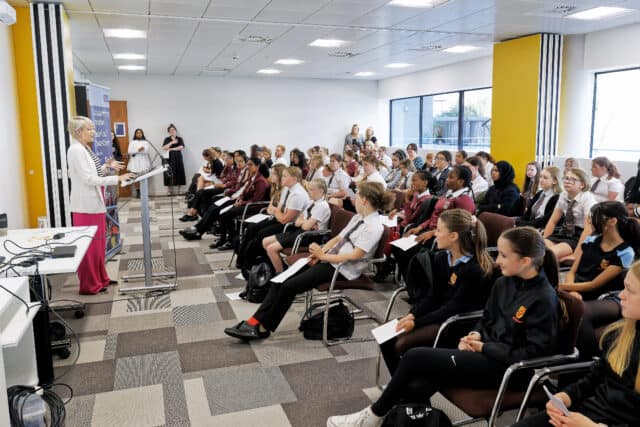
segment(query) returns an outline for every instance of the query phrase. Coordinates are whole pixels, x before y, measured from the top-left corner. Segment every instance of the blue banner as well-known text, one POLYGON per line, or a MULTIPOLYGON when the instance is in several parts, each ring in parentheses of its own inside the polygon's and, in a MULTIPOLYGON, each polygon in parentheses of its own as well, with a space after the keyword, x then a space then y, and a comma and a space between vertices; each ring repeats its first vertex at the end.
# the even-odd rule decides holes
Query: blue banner
MULTIPOLYGON (((89 113, 90 117, 95 124, 96 134, 93 145, 93 150, 98 158, 102 163, 113 157, 113 150, 111 136, 111 131, 110 108, 109 104, 110 96, 110 89, 101 86, 89 85, 87 88, 87 96, 89 104, 89 113)), ((118 213, 118 186, 107 186, 105 189, 105 202, 107 211, 106 216, 106 258, 108 259, 117 253, 120 249, 122 245, 120 237, 120 231, 118 213)))

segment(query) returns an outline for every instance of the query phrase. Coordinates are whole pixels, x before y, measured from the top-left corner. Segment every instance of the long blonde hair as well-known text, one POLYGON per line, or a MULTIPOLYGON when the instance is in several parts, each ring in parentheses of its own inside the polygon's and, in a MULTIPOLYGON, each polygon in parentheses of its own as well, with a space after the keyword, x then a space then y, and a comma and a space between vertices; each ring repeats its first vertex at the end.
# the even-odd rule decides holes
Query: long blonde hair
MULTIPOLYGON (((609 334, 618 333, 614 340, 605 357, 612 370, 621 377, 629 365, 635 337, 636 333, 636 319, 622 319, 608 327, 604 332, 600 341, 600 347, 602 348, 605 339, 609 334)), ((640 261, 636 261, 630 268, 628 274, 633 274, 636 279, 640 280, 640 261)), ((638 370, 635 381, 635 391, 640 393, 640 368, 638 370)))

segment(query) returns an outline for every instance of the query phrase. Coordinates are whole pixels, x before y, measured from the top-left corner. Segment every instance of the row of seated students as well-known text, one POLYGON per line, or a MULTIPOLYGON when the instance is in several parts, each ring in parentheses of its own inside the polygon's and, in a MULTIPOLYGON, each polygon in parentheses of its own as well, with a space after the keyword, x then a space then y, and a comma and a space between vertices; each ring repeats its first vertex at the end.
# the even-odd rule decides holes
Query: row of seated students
MULTIPOLYGON (((475 296, 466 301, 464 292, 458 294, 458 290, 464 288, 465 271, 454 271, 450 269, 460 266, 464 267, 471 261, 475 261, 479 267, 485 258, 482 243, 484 231, 471 214, 475 209, 455 209, 451 202, 459 197, 448 197, 463 188, 469 188, 471 171, 468 167, 452 167, 445 182, 447 192, 435 202, 445 205, 435 219, 435 227, 428 239, 435 238, 438 248, 446 250, 433 255, 427 251, 434 286, 427 288, 432 291, 416 301, 412 313, 401 319, 401 325, 409 332, 382 349, 391 372, 396 372, 398 363, 408 365, 409 375, 413 375, 416 366, 406 360, 405 352, 415 343, 419 346, 428 345, 433 333, 434 326, 441 322, 450 314, 464 311, 474 306, 463 305, 470 302, 483 305, 487 298, 482 299, 482 293, 488 297, 485 316, 477 328, 479 332, 472 333, 461 340, 459 347, 463 352, 480 353, 484 356, 482 363, 502 365, 480 370, 489 376, 477 379, 479 385, 494 381, 498 372, 504 369, 504 364, 510 361, 519 360, 524 356, 529 357, 546 354, 553 349, 554 328, 537 319, 535 310, 539 310, 539 315, 543 315, 541 307, 546 307, 547 315, 554 312, 548 310, 549 304, 539 304, 536 309, 528 302, 517 306, 513 318, 519 321, 527 314, 526 328, 531 327, 531 331, 526 331, 518 325, 513 326, 508 319, 499 319, 500 315, 513 311, 511 305, 518 304, 517 291, 527 291, 526 286, 511 283, 503 288, 509 288, 511 293, 495 296, 499 281, 491 286, 493 270, 489 275, 486 263, 470 277, 485 277, 477 287, 468 286, 469 295, 475 296), (469 250, 470 242, 466 243, 466 248, 463 252, 459 249, 464 245, 461 231, 456 231, 456 221, 448 217, 457 218, 458 224, 467 225, 461 228, 469 234, 469 239, 473 244, 474 251, 469 250), (446 233, 454 240, 454 236, 460 239, 458 253, 459 257, 455 256, 456 250, 446 246, 448 242, 439 236, 446 233), (493 345, 483 349, 483 343, 493 344, 499 349, 507 353, 502 354, 488 351, 493 345), (544 329, 543 337, 544 344, 536 344, 535 332, 544 329), (496 306, 491 319, 487 318, 492 300, 496 306), (439 314, 432 314, 430 308, 437 307, 442 310, 439 314), (513 350, 516 346, 522 346, 519 352, 513 350), (499 304, 507 304, 508 308, 504 309, 499 304), (505 358, 505 354, 510 355, 514 359, 505 358), (497 360, 484 360, 492 357, 497 360), (509 325, 515 329, 509 331, 509 325), (443 287, 447 292, 441 292, 443 287)), ((356 196, 353 200, 355 209, 358 214, 340 234, 323 246, 312 244, 310 248, 312 264, 281 285, 272 286, 265 301, 251 318, 225 331, 229 335, 248 340, 268 337, 278 326, 297 294, 314 287, 330 278, 336 265, 347 260, 354 268, 343 272, 343 280, 357 278, 364 269, 363 259, 372 256, 380 238, 382 228, 377 211, 382 210, 388 212, 388 193, 384 193, 384 184, 376 181, 362 180, 356 196)), ((584 206, 579 207, 583 212, 584 222, 574 220, 573 227, 577 223, 586 224, 582 231, 587 230, 590 237, 581 244, 582 253, 578 252, 578 256, 566 281, 558 286, 573 292, 579 291, 581 282, 589 285, 583 289, 590 292, 599 287, 596 283, 601 282, 613 275, 618 276, 625 268, 629 268, 634 257, 633 250, 629 248, 629 242, 639 242, 639 235, 636 222, 628 217, 629 211, 621 204, 617 202, 595 204, 591 204, 589 211, 584 215, 584 206), (593 267, 594 260, 598 261, 598 267, 593 267), (576 281, 580 277, 583 282, 576 281), (584 272, 577 275, 578 271, 584 272)), ((246 231, 249 238, 242 243, 248 246, 240 248, 239 255, 244 254, 250 246, 254 250, 266 249, 270 259, 279 249, 291 243, 291 239, 280 233, 286 222, 292 222, 300 213, 304 217, 295 224, 300 228, 312 217, 313 206, 307 213, 306 208, 309 203, 309 197, 300 185, 302 176, 294 168, 283 172, 281 179, 285 195, 278 203, 268 207, 273 218, 269 224, 262 224, 246 231), (268 225, 271 229, 267 232, 261 234, 264 225, 268 225), (294 198, 292 204, 288 204, 287 194, 294 198), (305 203, 300 202, 306 197, 305 203)), ((551 249, 561 245, 571 246, 567 241, 553 242, 551 238, 544 240, 536 230, 534 234, 529 227, 519 227, 502 235, 498 242, 499 255, 498 262, 503 277, 519 277, 523 283, 538 277, 543 282, 542 276, 550 276, 552 288, 559 284, 553 273, 540 273, 542 260, 551 258, 550 254, 555 253, 551 249), (531 276, 531 268, 536 272, 535 277, 521 277, 520 273, 527 269, 527 275, 531 276), (513 271, 507 272, 509 265, 509 253, 511 253, 513 271), (540 245, 547 246, 546 254, 540 251, 540 245)), ((399 386, 393 387, 372 407, 352 417, 330 419, 327 425, 377 425, 378 415, 383 415, 402 397, 403 383, 403 376, 397 374, 399 386), (374 424, 367 424, 367 419, 374 424)), ((572 169, 566 172, 562 180, 565 188, 565 197, 568 201, 565 209, 555 207, 551 212, 551 218, 560 210, 565 221, 562 226, 565 227, 567 222, 567 211, 575 212, 576 200, 589 186, 585 174, 578 170, 572 169)), ((457 378, 470 385, 472 375, 463 374, 456 366, 457 377, 435 361, 439 360, 444 364, 453 354, 432 353, 428 351, 422 356, 415 356, 413 362, 429 360, 438 368, 423 374, 434 382, 432 395, 444 377, 449 383, 457 378)), ((541 210, 548 214, 548 208, 537 201, 549 198, 547 205, 557 193, 558 181, 558 171, 547 169, 541 173, 540 190, 528 203, 528 207, 537 211, 541 210), (551 189, 554 191, 543 194, 551 189)), ((409 201, 420 197, 423 188, 433 185, 433 177, 423 173, 415 173, 412 179, 412 186, 409 201)), ((604 310, 604 315, 599 311, 600 320, 609 319, 602 323, 606 324, 620 317, 620 306, 617 300, 604 301, 610 308, 604 310)), ((513 179, 513 170, 507 162, 496 162, 492 172, 494 184, 502 177, 510 177, 511 184, 513 179)), ((320 181, 311 185, 311 197, 315 202, 322 201, 326 191, 320 181)), ((570 234, 560 233, 563 238, 573 237, 579 244, 582 233, 577 233, 570 234)), ((479 365, 473 365, 480 359, 462 363, 476 373, 479 365)), ((614 368, 620 373, 629 369, 633 372, 634 366, 632 364, 614 368)), ((318 222, 326 222, 326 217, 319 214, 314 223, 306 225, 313 227, 318 222)), ((547 235, 548 225, 545 229, 545 237, 552 237, 556 231, 555 223, 547 235)), ((412 262, 411 258, 425 256, 422 252, 409 258, 409 266, 425 264, 412 262)), ((609 421, 620 415, 607 411, 606 415, 609 421)), ((581 331, 594 343, 593 332, 585 333, 581 331)), ((366 163, 373 164, 373 159, 369 159, 362 164, 366 171, 366 163)), ((547 298, 544 293, 535 292, 537 297, 547 298)), ((633 274, 629 273, 626 280, 633 282, 633 274)), ((617 340, 610 340, 609 344, 613 349, 617 340)), ((239 261, 240 265, 254 257, 245 257, 245 261, 239 261)), ((622 332, 621 328, 604 336, 622 332)), ((407 277, 421 277, 411 272, 407 277)), ((456 357, 466 358, 469 354, 461 354, 456 357)), ((425 280, 418 279, 417 284, 424 284, 425 280)), ((637 348, 632 356, 637 360, 637 348)), ((625 292, 632 294, 631 289, 620 294, 626 296, 625 292)), ((631 352, 632 348, 626 348, 627 353, 631 352)), ((252 165, 259 170, 259 165, 252 165)), ((541 219, 534 217, 527 220, 541 219)), ((500 209, 499 202, 495 208, 500 209)), ((589 326, 595 328, 598 324, 589 326)), ((637 362, 635 368, 637 372, 637 362)))

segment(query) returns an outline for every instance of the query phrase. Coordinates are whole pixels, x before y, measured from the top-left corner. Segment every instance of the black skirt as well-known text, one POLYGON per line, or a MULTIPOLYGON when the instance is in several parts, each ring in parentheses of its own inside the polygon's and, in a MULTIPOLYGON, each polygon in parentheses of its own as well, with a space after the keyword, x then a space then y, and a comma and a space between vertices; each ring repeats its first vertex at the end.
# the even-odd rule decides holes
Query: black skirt
POLYGON ((182 154, 180 151, 170 151, 169 154, 168 164, 169 168, 164 174, 164 186, 179 186, 186 185, 186 181, 185 172, 182 154))
POLYGON ((278 242, 284 249, 288 248, 292 248, 298 235, 302 233, 305 230, 296 227, 294 230, 276 234, 275 238, 278 242))
POLYGON ((574 252, 579 242, 579 240, 584 228, 579 227, 575 227, 573 234, 570 233, 565 229, 561 226, 555 228, 553 235, 552 233, 547 239, 556 244, 565 243, 569 245, 574 252))

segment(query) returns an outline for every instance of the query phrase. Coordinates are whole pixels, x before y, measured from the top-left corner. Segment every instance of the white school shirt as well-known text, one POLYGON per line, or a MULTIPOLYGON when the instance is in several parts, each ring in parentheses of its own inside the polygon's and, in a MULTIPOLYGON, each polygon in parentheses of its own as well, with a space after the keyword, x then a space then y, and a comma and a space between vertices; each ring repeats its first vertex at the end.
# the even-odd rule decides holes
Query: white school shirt
POLYGON ((322 175, 324 167, 323 168, 322 166, 317 169, 309 173, 306 178, 306 181, 310 182, 311 181, 314 179, 324 178, 323 177, 323 175, 322 175))
MULTIPOLYGON (((360 277, 367 267, 367 260, 374 256, 383 233, 384 227, 381 222, 380 216, 376 211, 363 218, 360 214, 353 216, 349 223, 338 235, 342 238, 355 226, 357 222, 363 219, 365 221, 349 236, 349 240, 340 249, 338 254, 348 253, 353 252, 356 247, 362 249, 365 253, 364 257, 358 260, 347 262, 341 267, 340 272, 347 280, 354 280, 360 277)), ((337 269, 337 264, 331 264, 337 269)))
POLYGON ((592 178, 591 183, 592 192, 597 203, 607 201, 609 192, 617 192, 617 196, 615 200, 623 202, 624 198, 624 186, 620 179, 612 177, 606 175, 599 178, 592 178), (593 186, 599 179, 599 183, 594 192, 593 186))
POLYGON ((308 193, 300 183, 296 183, 291 188, 285 187, 282 191, 278 207, 280 209, 283 211, 290 209, 296 210, 301 212, 309 205, 310 199, 308 193), (282 205, 284 202, 286 198, 286 204, 282 210, 282 205))
POLYGON ((479 174, 478 174, 476 178, 472 181, 472 188, 475 195, 477 195, 485 192, 488 191, 489 185, 487 181, 479 174))
POLYGON ((273 165, 281 164, 287 167, 289 166, 289 159, 283 156, 283 157, 276 158, 273 163, 273 165))
POLYGON ((329 205, 327 201, 322 199, 317 201, 311 200, 309 205, 303 212, 303 218, 305 221, 311 218, 315 219, 316 221, 317 230, 324 230, 328 229, 329 222, 331 215, 331 210, 329 205), (312 204, 313 206, 309 216, 309 208, 312 204))
MULTIPOLYGON (((584 225, 585 219, 590 215, 590 211, 592 207, 596 202, 592 192, 588 191, 586 192, 581 192, 575 197, 576 202, 573 207, 574 221, 575 225, 582 228, 584 225)), ((568 195, 566 191, 563 191, 560 195, 555 208, 561 210, 563 214, 566 214, 568 203, 568 195)))
POLYGON ((328 194, 332 194, 341 190, 344 190, 349 187, 351 181, 351 177, 342 169, 338 169, 329 176, 321 176, 326 181, 328 190, 328 194))
POLYGON ((385 180, 382 176, 379 171, 375 171, 370 175, 368 175, 365 181, 368 182, 377 182, 383 185, 383 189, 385 189, 386 191, 387 185, 387 184, 385 180))
POLYGON ((137 173, 144 172, 149 170, 151 166, 149 155, 149 142, 145 140, 132 140, 129 144, 128 148, 128 152, 130 155, 128 164, 127 169, 131 172, 137 173), (143 148, 143 152, 138 152, 141 146, 143 148))

